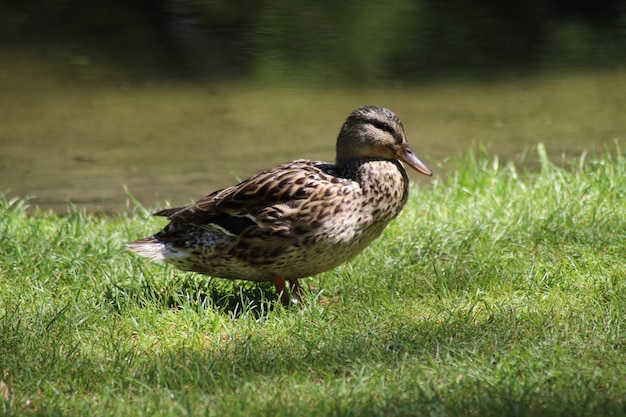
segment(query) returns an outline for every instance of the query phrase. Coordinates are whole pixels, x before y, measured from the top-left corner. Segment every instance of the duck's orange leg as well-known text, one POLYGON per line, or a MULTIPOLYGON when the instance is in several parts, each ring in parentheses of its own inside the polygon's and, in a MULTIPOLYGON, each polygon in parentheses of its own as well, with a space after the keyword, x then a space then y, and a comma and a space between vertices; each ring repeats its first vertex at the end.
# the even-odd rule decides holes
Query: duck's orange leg
POLYGON ((281 302, 285 305, 289 305, 290 301, 289 293, 288 292, 286 286, 286 280, 280 277, 276 276, 273 279, 274 286, 275 284, 277 294, 280 296, 281 302))
POLYGON ((280 296, 281 302, 285 305, 290 305, 292 302, 291 296, 293 296, 295 300, 300 300, 301 290, 297 279, 289 279, 289 289, 287 289, 286 284, 286 280, 280 277, 276 276, 272 280, 276 287, 276 291, 280 296))

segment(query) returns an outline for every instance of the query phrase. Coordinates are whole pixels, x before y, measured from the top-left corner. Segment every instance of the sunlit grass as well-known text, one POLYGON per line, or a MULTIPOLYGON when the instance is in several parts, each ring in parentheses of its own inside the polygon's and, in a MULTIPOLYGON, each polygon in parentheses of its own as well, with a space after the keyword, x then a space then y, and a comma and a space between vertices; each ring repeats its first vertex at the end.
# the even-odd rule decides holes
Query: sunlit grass
POLYGON ((7 415, 322 415, 469 415, 492 416, 519 415, 626 415, 626 221, 626 162, 620 149, 600 157, 585 156, 565 169, 553 165, 539 145, 540 172, 526 172, 479 151, 459 158, 449 178, 424 189, 415 188, 404 212, 369 249, 349 264, 305 281, 309 288, 303 305, 287 308, 277 302, 271 286, 210 279, 146 261, 123 251, 124 243, 159 228, 143 209, 114 216, 98 216, 70 207, 64 216, 43 212, 25 215, 25 200, 3 200, 0 215, 0 372, 8 390, 0 396, 0 413, 7 415))

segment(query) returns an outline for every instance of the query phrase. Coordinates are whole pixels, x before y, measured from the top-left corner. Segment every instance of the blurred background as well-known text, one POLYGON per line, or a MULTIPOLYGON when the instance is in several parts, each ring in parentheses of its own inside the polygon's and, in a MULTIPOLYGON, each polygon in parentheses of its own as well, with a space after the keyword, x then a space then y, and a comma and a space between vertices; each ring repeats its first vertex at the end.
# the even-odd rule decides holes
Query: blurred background
MULTIPOLYGON (((399 0, 394 2, 250 0, 236 2, 223 0, 4 0, 0 6, 0 194, 33 197, 32 205, 64 212, 68 202, 93 210, 111 212, 128 209, 128 192, 150 207, 169 201, 175 205, 185 204, 264 169, 297 158, 333 160, 336 135, 347 114, 356 107, 373 104, 388 107, 402 117, 412 148, 442 176, 446 176, 448 160, 480 145, 510 161, 542 142, 557 159, 611 150, 626 137, 626 0, 561 0, 505 2, 493 0, 399 0)), ((530 170, 533 160, 524 158, 530 170)))

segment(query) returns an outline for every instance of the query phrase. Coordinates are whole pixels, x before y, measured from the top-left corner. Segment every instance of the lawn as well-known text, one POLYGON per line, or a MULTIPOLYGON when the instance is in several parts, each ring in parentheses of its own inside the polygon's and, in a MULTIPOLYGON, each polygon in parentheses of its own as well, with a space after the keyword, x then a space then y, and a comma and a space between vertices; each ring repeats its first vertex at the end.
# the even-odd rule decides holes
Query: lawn
POLYGON ((353 416, 545 416, 626 415, 626 159, 618 147, 602 155, 585 155, 565 165, 550 163, 541 144, 535 148, 542 166, 536 171, 526 171, 521 164, 500 165, 497 157, 480 150, 461 155, 449 175, 427 186, 414 186, 408 206, 375 243, 351 263, 302 282, 307 290, 302 304, 285 308, 276 299, 272 286, 211 279, 141 259, 123 251, 125 242, 152 233, 164 224, 134 203, 124 214, 102 216, 70 207, 64 216, 40 211, 26 215, 27 200, 3 199, 0 209, 0 414, 64 416, 88 415, 353 416))

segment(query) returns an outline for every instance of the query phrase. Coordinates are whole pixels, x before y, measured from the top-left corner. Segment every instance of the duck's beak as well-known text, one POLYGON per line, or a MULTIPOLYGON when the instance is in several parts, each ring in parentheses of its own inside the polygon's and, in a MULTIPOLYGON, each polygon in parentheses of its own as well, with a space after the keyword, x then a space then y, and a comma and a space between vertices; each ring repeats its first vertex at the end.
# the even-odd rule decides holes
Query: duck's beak
POLYGON ((407 145, 402 148, 402 149, 398 155, 398 158, 407 164, 411 167, 418 172, 427 176, 431 176, 432 172, 413 152, 411 148, 407 145))

